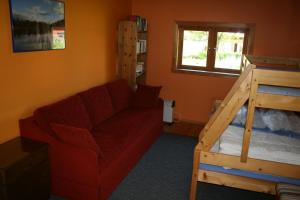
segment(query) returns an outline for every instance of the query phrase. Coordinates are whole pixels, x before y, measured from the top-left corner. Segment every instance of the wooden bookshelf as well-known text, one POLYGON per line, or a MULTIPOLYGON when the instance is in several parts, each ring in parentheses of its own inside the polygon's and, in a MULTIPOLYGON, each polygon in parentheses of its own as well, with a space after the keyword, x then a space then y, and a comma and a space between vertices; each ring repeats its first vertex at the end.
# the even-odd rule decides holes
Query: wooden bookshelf
POLYGON ((120 21, 118 29, 118 74, 119 78, 125 78, 133 88, 136 87, 136 84, 141 84, 145 83, 147 67, 146 68, 147 54, 147 21, 139 16, 133 16, 130 20, 120 21))

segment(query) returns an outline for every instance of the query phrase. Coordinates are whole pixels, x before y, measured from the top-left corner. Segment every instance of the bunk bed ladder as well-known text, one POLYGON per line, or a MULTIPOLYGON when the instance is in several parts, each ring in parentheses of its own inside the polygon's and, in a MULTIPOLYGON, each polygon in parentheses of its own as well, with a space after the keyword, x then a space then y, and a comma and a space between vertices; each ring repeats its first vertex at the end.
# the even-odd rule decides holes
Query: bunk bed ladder
POLYGON ((199 136, 199 143, 195 148, 194 155, 193 168, 191 184, 190 193, 190 200, 196 200, 196 195, 199 169, 200 158, 201 152, 208 152, 218 139, 221 135, 221 134, 227 127, 230 123, 234 117, 236 113, 245 103, 249 99, 250 91, 250 87, 253 70, 256 66, 250 64, 241 75, 232 88, 222 103, 210 119, 209 121, 201 132, 199 136))
POLYGON ((255 67, 254 65, 249 65, 236 82, 224 100, 216 111, 212 116, 204 128, 201 132, 199 136, 199 140, 202 146, 204 151, 209 151, 233 119, 235 115, 238 111, 245 103, 249 99, 250 91, 251 79, 253 71, 255 67))

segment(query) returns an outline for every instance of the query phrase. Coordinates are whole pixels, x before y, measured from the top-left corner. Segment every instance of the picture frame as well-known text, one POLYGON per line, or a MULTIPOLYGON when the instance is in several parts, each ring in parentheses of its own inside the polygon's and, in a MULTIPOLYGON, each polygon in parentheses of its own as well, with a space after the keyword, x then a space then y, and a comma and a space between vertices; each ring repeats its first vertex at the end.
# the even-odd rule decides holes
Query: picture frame
POLYGON ((9 0, 10 4, 10 10, 11 24, 12 34, 13 52, 24 52, 37 51, 54 50, 65 49, 65 4, 63 1, 55 0, 9 0))

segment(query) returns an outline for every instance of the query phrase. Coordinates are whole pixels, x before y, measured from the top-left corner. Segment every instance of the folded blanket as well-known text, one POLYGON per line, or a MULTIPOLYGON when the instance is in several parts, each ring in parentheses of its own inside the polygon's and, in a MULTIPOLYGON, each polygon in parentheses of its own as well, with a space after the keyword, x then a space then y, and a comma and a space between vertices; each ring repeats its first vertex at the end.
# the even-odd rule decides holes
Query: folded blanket
POLYGON ((300 200, 300 186, 293 185, 281 183, 277 185, 277 193, 280 199, 281 200, 300 200))

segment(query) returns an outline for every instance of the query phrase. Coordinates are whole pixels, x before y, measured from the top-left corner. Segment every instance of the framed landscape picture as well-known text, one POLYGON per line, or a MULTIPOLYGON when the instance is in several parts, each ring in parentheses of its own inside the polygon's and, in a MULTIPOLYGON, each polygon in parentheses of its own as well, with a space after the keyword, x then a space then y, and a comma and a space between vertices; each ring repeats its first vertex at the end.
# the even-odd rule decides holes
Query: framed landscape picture
POLYGON ((39 51, 43 50, 64 49, 65 47, 65 31, 64 2, 56 0, 10 0, 10 6, 11 20, 13 43, 13 48, 14 52, 39 51))

